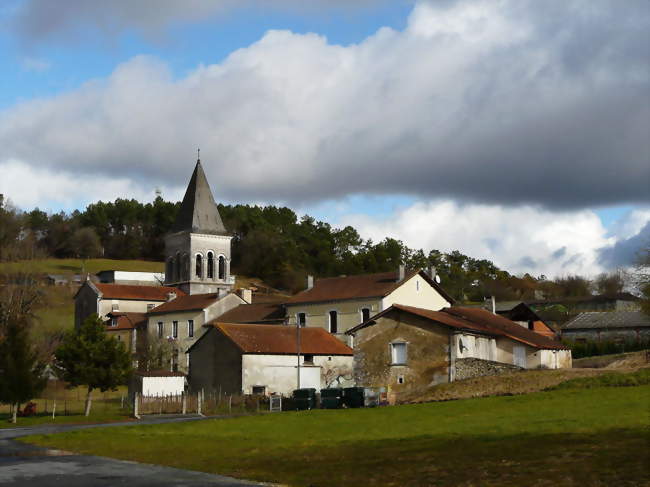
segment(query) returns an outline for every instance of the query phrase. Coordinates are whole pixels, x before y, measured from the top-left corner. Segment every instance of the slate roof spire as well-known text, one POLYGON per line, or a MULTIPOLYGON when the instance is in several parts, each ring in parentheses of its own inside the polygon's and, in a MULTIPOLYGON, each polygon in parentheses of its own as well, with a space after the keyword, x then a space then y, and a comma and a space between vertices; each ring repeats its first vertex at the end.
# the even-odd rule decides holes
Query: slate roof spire
POLYGON ((227 235, 227 232, 220 216, 209 185, 201 164, 200 159, 197 158, 197 162, 172 229, 173 233, 184 231, 188 231, 195 233, 223 235, 227 235))

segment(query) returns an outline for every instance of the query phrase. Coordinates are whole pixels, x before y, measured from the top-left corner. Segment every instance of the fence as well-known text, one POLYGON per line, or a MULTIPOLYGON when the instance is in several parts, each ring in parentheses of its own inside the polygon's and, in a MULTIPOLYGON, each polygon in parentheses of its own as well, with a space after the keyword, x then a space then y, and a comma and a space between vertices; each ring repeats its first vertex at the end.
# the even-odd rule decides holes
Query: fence
MULTIPOLYGON (((65 382, 58 380, 49 380, 45 388, 38 398, 34 398, 30 402, 36 403, 36 413, 60 416, 78 415, 84 414, 87 389, 83 387, 69 388, 65 382)), ((102 392, 98 390, 94 390, 91 395, 92 401, 91 416, 102 415, 128 415, 131 407, 127 398, 127 392, 125 387, 121 387, 116 391, 102 392)), ((7 404, 0 404, 0 415, 9 415, 11 411, 11 406, 7 404)))

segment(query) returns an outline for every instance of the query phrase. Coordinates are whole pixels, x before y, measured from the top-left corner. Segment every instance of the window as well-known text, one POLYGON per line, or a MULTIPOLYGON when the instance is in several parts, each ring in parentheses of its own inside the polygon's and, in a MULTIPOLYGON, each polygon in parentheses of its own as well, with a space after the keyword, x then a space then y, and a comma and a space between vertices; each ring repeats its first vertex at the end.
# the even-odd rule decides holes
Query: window
POLYGON ((297 313, 296 318, 297 324, 301 327, 305 327, 306 325, 306 313, 302 312, 301 313, 297 313))
POLYGON ((194 335, 194 324, 193 320, 188 320, 188 337, 193 337, 194 335))
POLYGON ((116 337, 118 341, 121 341, 121 335, 117 334, 119 335, 116 335, 116 337))
POLYGON ((158 337, 161 338, 163 337, 163 322, 158 322, 157 325, 157 329, 158 337))
POLYGON ((312 354, 305 354, 304 356, 303 354, 304 362, 305 363, 313 364, 314 359, 314 355, 312 354))
POLYGON ((174 272, 173 265, 173 259, 170 257, 167 261, 166 270, 165 281, 170 283, 173 279, 174 272))
POLYGON ((407 344, 403 342, 396 342, 391 344, 391 357, 393 365, 401 365, 406 364, 407 360, 407 344))
POLYGON ((174 267, 175 273, 175 282, 179 282, 181 278, 181 257, 180 252, 177 252, 176 254, 174 267))
POLYGON ((420 290, 420 284, 419 280, 416 280, 416 291, 419 292, 420 290))
POLYGON ((226 276, 226 261, 224 256, 219 256, 218 263, 218 275, 219 279, 224 280, 226 276))
POLYGON ((196 255, 195 272, 196 277, 201 278, 202 278, 203 270, 202 256, 199 254, 200 255, 196 255))
POLYGON ((119 303, 113 303, 111 307, 112 309, 112 311, 119 311, 119 303))
POLYGON ((362 308, 361 311, 361 323, 364 323, 370 319, 370 309, 368 308, 362 308))
POLYGON ((117 326, 118 322, 118 321, 117 317, 112 317, 111 319, 111 323, 110 323, 112 327, 113 327, 117 326))
POLYGON ((214 278, 214 255, 212 252, 208 252, 207 257, 207 278, 212 279, 214 278))
POLYGON ((154 303, 148 303, 147 306, 147 311, 149 311, 153 309, 154 307, 155 309, 156 304, 154 303))
POLYGON ((398 384, 404 384, 405 380, 404 379, 404 375, 399 375, 397 379, 398 384))
POLYGON ((329 332, 335 335, 338 331, 338 315, 337 311, 334 311, 334 310, 329 312, 329 332))
POLYGON ((178 321, 173 321, 172 334, 173 338, 178 338, 178 321))
POLYGON ((265 395, 266 386, 253 386, 252 389, 252 394, 255 395, 265 395))

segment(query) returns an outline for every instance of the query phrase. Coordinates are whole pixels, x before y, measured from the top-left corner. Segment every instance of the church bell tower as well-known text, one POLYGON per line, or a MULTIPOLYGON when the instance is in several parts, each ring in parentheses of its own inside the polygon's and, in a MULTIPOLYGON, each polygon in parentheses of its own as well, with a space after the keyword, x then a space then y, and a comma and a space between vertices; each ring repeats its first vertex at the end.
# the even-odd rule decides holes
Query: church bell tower
POLYGON ((231 238, 224 226, 200 161, 198 158, 197 162, 170 234, 165 237, 165 250, 166 260, 165 285, 177 287, 189 294, 198 294, 220 292, 226 293, 232 290, 236 278, 230 274, 231 250, 231 238))

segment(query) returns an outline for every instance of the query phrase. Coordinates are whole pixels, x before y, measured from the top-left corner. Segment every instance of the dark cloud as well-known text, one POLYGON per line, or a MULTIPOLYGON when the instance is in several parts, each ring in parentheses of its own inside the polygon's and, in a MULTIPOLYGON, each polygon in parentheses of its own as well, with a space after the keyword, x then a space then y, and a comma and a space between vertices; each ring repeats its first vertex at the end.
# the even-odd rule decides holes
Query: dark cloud
MULTIPOLYGON (((199 68, 184 79, 175 81, 162 63, 139 57, 118 67, 109 78, 55 98, 24 103, 0 114, 0 162, 12 158, 78 176, 126 177, 148 185, 184 185, 191 168, 194 148, 201 145, 206 169, 219 197, 239 201, 277 201, 299 204, 357 194, 407 193, 425 197, 451 197, 474 202, 516 205, 525 203, 555 209, 650 202, 650 69, 646 55, 650 20, 646 1, 583 1, 544 2, 532 1, 418 3, 404 32, 385 29, 355 46, 332 46, 323 37, 274 31, 249 48, 240 49, 219 65, 199 68)), ((129 2, 133 19, 144 18, 149 2, 129 2)), ((197 0, 187 8, 198 12, 216 3, 197 0)), ((79 2, 111 10, 122 2, 79 2)), ((181 2, 155 3, 173 12, 181 2)), ((31 0, 27 7, 60 3, 31 0)), ((63 20, 74 17, 67 9, 63 20)))
POLYGON ((650 247, 650 221, 635 235, 626 239, 620 240, 612 247, 604 248, 600 250, 600 260, 603 266, 611 269, 619 267, 626 267, 634 265, 642 250, 650 247))

